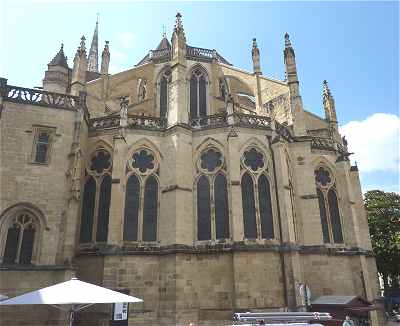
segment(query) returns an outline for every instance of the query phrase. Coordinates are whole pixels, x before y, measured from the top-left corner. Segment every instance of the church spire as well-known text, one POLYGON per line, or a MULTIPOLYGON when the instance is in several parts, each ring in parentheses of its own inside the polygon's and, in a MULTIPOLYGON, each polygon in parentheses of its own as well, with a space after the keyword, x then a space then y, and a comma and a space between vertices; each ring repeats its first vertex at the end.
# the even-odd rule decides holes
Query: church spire
POLYGON ((176 19, 173 33, 172 38, 172 59, 175 60, 180 60, 180 61, 184 60, 184 59, 186 55, 186 39, 182 22, 182 15, 179 13, 176 14, 176 19))
POLYGON ((324 107, 326 120, 329 122, 331 129, 337 132, 338 126, 337 116, 335 106, 335 102, 330 90, 328 84, 326 80, 324 80, 323 83, 323 105, 324 107))
POLYGON ((96 24, 94 32, 90 49, 88 59, 88 71, 97 72, 98 72, 98 17, 96 23, 96 24))

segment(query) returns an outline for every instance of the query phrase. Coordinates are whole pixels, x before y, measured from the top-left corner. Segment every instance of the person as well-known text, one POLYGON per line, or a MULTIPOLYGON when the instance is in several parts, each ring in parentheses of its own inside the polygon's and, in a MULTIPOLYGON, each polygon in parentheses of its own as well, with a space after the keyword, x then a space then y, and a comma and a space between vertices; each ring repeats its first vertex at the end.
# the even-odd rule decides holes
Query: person
POLYGON ((343 322, 342 326, 354 326, 354 322, 350 319, 350 316, 346 315, 345 320, 343 322))
POLYGON ((265 324, 264 320, 260 320, 259 325, 265 325, 265 324))

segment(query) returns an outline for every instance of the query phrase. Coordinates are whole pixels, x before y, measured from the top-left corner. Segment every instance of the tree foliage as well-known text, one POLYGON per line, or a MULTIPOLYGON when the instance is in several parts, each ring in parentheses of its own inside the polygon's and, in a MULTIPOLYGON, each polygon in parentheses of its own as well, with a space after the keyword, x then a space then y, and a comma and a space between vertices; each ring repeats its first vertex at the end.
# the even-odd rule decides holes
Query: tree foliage
POLYGON ((389 287, 398 287, 400 279, 400 194, 392 193, 376 190, 365 192, 364 202, 367 214, 373 249, 376 256, 377 268, 384 281, 385 289, 389 287))

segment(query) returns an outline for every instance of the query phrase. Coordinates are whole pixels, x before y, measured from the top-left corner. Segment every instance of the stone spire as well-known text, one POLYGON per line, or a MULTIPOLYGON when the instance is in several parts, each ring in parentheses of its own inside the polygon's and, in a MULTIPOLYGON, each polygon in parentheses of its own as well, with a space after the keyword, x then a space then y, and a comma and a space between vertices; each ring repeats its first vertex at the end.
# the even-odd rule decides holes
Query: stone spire
POLYGON ((98 72, 98 21, 97 19, 90 49, 88 59, 88 71, 97 72, 98 72))
POLYGON ((252 47, 252 54, 253 66, 253 70, 255 74, 262 74, 260 64, 260 56, 259 49, 257 45, 256 38, 253 38, 252 47))
POLYGON ((81 41, 74 58, 74 64, 72 72, 71 92, 74 95, 78 95, 79 91, 83 90, 86 80, 87 62, 85 42, 85 38, 86 37, 82 36, 81 41))
POLYGON ((101 71, 101 74, 108 74, 109 65, 110 59, 109 45, 109 41, 105 41, 105 46, 102 53, 101 71))
POLYGON ((288 33, 285 33, 284 40, 285 38, 284 60, 286 71, 287 82, 289 87, 289 92, 294 129, 296 136, 302 136, 306 134, 306 130, 302 100, 299 89, 299 83, 298 79, 296 62, 295 57, 295 53, 290 40, 288 33))
POLYGON ((172 59, 175 60, 179 59, 180 60, 184 60, 184 59, 186 55, 186 39, 183 27, 182 20, 182 15, 179 13, 177 13, 176 18, 171 44, 172 42, 172 59))

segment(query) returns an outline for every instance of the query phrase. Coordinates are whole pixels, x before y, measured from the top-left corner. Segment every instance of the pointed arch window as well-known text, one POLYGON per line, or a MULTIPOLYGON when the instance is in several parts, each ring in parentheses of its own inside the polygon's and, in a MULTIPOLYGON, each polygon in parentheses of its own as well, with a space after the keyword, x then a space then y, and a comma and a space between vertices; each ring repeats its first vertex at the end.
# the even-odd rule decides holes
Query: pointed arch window
POLYGON ((166 118, 167 116, 168 108, 169 96, 168 92, 169 84, 171 81, 171 71, 169 67, 167 67, 161 72, 159 82, 159 102, 160 114, 160 118, 166 118))
POLYGON ((159 182, 158 175, 159 165, 153 152, 146 148, 142 148, 133 153, 131 158, 127 164, 127 177, 125 198, 124 221, 124 228, 123 237, 124 241, 141 241, 148 242, 157 241, 159 209, 159 182))
POLYGON ((220 151, 215 148, 211 147, 202 152, 197 163, 198 176, 196 186, 197 220, 197 239, 200 241, 204 240, 227 239, 230 237, 229 214, 229 207, 228 190, 224 159, 220 151))
POLYGON ((201 68, 197 68, 192 71, 190 78, 189 86, 190 110, 190 119, 194 119, 207 116, 207 89, 208 79, 206 73, 201 68))
POLYGON ((272 203, 270 182, 268 176, 268 166, 266 163, 264 154, 256 148, 251 148, 244 152, 241 163, 242 171, 241 185, 244 231, 244 237, 248 239, 273 239, 275 236, 274 229, 273 208, 272 203))
POLYGON ((111 190, 112 180, 111 176, 112 170, 112 157, 105 149, 101 148, 94 152, 85 171, 85 183, 82 200, 80 235, 80 243, 101 242, 106 242, 108 235, 109 212, 111 197, 111 190))
POLYGON ((323 242, 326 243, 343 243, 343 237, 341 220, 338 200, 334 177, 332 175, 329 170, 323 167, 320 167, 314 171, 317 190, 317 194, 319 207, 322 230, 323 242))
POLYGON ((32 264, 35 258, 35 253, 37 256, 37 250, 40 231, 40 224, 38 218, 28 211, 20 210, 9 216, 3 224, 1 232, 1 237, 5 239, 2 247, 0 251, 2 252, 1 261, 4 264, 16 264, 27 265, 32 264))

